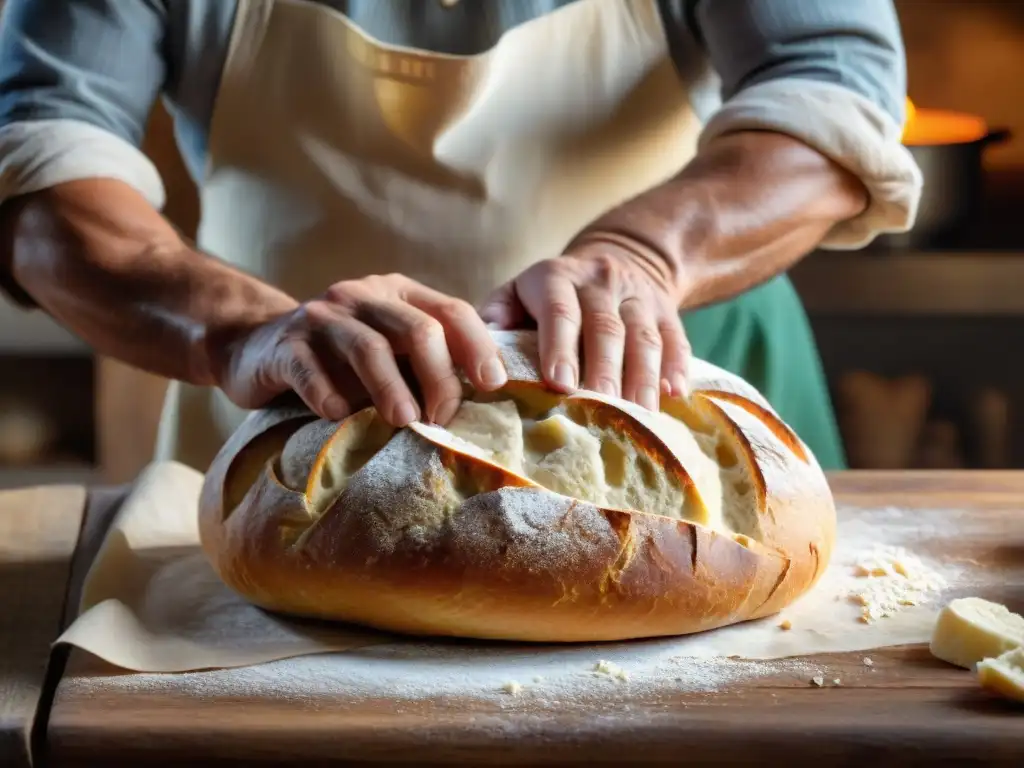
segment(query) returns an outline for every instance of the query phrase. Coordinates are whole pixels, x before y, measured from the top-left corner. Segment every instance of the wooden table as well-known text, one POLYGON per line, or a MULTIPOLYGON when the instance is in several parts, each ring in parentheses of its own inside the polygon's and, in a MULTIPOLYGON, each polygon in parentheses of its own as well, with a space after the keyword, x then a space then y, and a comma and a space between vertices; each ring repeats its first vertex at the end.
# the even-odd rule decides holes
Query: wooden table
MULTIPOLYGON (((46 764, 58 767, 84 765, 349 765, 385 761, 413 763, 552 765, 556 764, 747 761, 848 765, 982 764, 1024 766, 1024 710, 990 698, 977 688, 972 675, 934 660, 922 646, 870 651, 874 666, 864 667, 862 653, 821 656, 810 659, 843 679, 841 687, 814 688, 802 676, 763 677, 713 693, 638 696, 626 705, 586 714, 559 713, 544 719, 479 703, 416 701, 398 708, 388 701, 345 702, 343 695, 325 705, 287 704, 255 698, 228 700, 188 692, 156 695, 140 686, 115 697, 97 697, 75 681, 75 658, 55 691, 41 756, 46 764)), ((862 507, 883 506, 966 508, 991 520, 1004 532, 985 541, 963 542, 971 556, 997 557, 1014 575, 999 594, 984 595, 1024 611, 1024 472, 842 473, 831 478, 839 500, 862 507)), ((74 593, 113 510, 108 504, 93 507, 87 516, 70 586, 74 593)))
POLYGON ((51 653, 51 644, 73 617, 70 589, 75 582, 71 573, 84 574, 124 493, 124 489, 100 490, 87 495, 86 488, 73 486, 49 486, 0 493, 0 767, 21 768, 31 765, 45 743, 46 723, 53 695, 68 653, 51 653), (96 541, 96 547, 81 547, 81 541, 96 541))

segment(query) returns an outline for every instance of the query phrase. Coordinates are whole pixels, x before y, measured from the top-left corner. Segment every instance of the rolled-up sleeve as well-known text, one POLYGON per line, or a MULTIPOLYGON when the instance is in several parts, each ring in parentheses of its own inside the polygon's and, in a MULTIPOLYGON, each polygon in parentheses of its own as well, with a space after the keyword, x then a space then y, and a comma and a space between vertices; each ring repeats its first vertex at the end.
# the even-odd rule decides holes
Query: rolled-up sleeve
POLYGON ((164 81, 166 67, 162 51, 167 11, 159 0, 7 0, 0 19, 0 201, 61 183, 86 178, 115 178, 133 186, 157 208, 164 206, 164 188, 155 166, 139 149, 150 112, 164 81))
POLYGON ((860 248, 880 233, 907 231, 915 220, 922 185, 921 172, 901 141, 906 89, 905 58, 900 26, 892 0, 691 0, 689 18, 721 80, 723 106, 706 122, 701 139, 702 145, 728 132, 756 129, 780 131, 803 141, 861 178, 870 196, 868 208, 857 218, 836 225, 822 244, 822 248, 860 248))

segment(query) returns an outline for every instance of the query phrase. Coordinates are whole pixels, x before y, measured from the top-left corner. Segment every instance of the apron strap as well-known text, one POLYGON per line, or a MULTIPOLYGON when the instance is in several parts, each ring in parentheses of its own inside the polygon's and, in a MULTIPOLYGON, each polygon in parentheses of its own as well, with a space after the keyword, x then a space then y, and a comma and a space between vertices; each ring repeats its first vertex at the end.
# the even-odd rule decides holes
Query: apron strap
MULTIPOLYGON (((219 104, 222 93, 234 93, 243 92, 251 75, 251 66, 256 60, 268 27, 275 0, 238 0, 225 62, 222 68, 221 77, 216 99, 219 104)), ((213 167, 213 153, 208 151, 204 171, 204 178, 208 178, 213 167)), ((216 104, 209 131, 212 137, 218 130, 218 108, 216 104)))
POLYGON ((276 0, 237 0, 237 8, 226 60, 222 72, 222 81, 245 78, 260 49, 276 0))

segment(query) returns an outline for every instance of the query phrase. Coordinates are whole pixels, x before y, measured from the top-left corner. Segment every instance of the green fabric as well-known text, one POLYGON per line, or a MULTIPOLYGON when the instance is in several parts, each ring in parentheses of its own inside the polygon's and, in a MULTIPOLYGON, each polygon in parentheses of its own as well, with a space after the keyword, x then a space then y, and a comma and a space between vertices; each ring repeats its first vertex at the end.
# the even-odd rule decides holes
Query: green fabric
POLYGON ((799 298, 787 277, 782 275, 732 300, 685 314, 683 319, 694 355, 740 376, 755 386, 811 449, 824 469, 845 469, 846 465, 842 443, 821 362, 810 325, 799 298))

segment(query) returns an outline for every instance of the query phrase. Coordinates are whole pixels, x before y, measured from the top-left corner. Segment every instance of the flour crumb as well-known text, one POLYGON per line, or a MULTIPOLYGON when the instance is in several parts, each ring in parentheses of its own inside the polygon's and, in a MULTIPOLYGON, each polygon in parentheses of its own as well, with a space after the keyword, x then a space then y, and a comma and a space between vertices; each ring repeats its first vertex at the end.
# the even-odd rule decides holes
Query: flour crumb
POLYGON ((813 686, 819 687, 823 687, 824 683, 824 677, 821 675, 817 675, 812 677, 810 681, 813 686))
POLYGON ((872 667, 874 663, 872 659, 869 657, 864 657, 862 661, 863 665, 867 667, 872 667))
POLYGON ((607 676, 622 682, 629 681, 629 676, 627 671, 610 661, 602 660, 595 664, 594 668, 594 672, 598 674, 607 676))
POLYGON ((778 625, 781 630, 787 631, 792 629, 792 624, 789 619, 784 620, 778 625))
POLYGON ((868 624, 891 616, 907 607, 924 603, 948 586, 942 575, 928 566, 919 558, 901 547, 878 546, 873 550, 860 558, 853 564, 853 573, 860 583, 848 593, 848 599, 862 608, 858 621, 868 624))
POLYGON ((523 689, 523 686, 519 683, 515 681, 508 681, 502 686, 502 690, 507 694, 513 696, 518 696, 523 689))
POLYGON ((541 675, 537 675, 533 677, 533 682, 536 683, 541 683, 546 679, 541 675))
POLYGON ((841 680, 838 678, 832 680, 833 685, 838 687, 841 686, 841 680))

